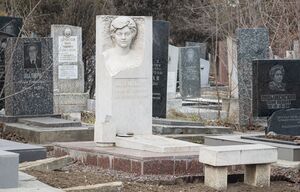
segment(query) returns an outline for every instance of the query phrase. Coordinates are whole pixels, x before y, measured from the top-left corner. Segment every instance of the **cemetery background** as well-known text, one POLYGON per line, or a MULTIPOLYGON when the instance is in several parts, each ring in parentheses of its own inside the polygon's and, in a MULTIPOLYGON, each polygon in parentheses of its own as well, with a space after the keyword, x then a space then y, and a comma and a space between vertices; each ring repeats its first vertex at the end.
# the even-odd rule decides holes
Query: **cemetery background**
MULTIPOLYGON (((27 1, 25 4, 15 1, 15 4, 8 4, 7 10, 3 14, 11 14, 24 17, 27 21, 24 26, 24 33, 30 35, 32 31, 39 36, 49 36, 49 32, 50 24, 69 24, 83 27, 84 42, 83 47, 84 52, 83 57, 85 68, 86 85, 85 90, 89 91, 91 99, 94 95, 94 79, 95 77, 93 73, 95 64, 94 53, 94 24, 95 15, 105 14, 142 15, 153 15, 155 19, 160 19, 170 21, 172 26, 171 33, 171 41, 178 46, 183 46, 186 40, 198 42, 209 42, 208 45, 209 52, 212 53, 211 60, 213 64, 211 71, 210 83, 216 85, 217 98, 221 100, 222 84, 228 85, 220 80, 221 66, 220 62, 224 60, 219 49, 221 46, 219 41, 226 40, 225 36, 234 36, 236 27, 252 27, 265 26, 269 28, 271 44, 274 54, 284 57, 285 53, 293 42, 298 33, 296 20, 298 17, 299 4, 295 1, 284 4, 277 2, 277 7, 270 11, 271 3, 242 1, 237 5, 231 4, 211 2, 204 5, 197 4, 197 1, 183 1, 172 3, 162 6, 158 6, 158 2, 154 1, 151 10, 149 10, 149 1, 145 1, 138 3, 131 1, 109 1, 105 3, 102 1, 78 1, 76 4, 69 0, 64 3, 57 1, 39 2, 41 1, 31 1, 33 6, 29 6, 27 1), (272 25, 278 21, 277 15, 281 14, 293 6, 297 7, 288 13, 283 14, 285 21, 277 22, 280 26, 272 25), (249 9, 249 12, 241 14, 241 10, 249 9), (179 9, 180 5, 186 7, 185 9, 179 9), (86 18, 90 23, 85 22, 82 17, 86 18), (79 10, 77 14, 74 14, 74 10, 79 10), (54 17, 46 17, 47 13, 54 17), (204 14, 204 10, 211 14, 204 14), (199 28, 203 29, 199 34, 199 28), (284 36, 279 34, 285 34, 284 36)), ((178 114, 177 118, 197 120, 203 120, 199 114, 187 116, 183 114, 178 114)), ((222 125, 232 123, 232 119, 229 118, 224 120, 220 119, 210 123, 222 125)), ((251 129, 256 126, 251 121, 242 129, 251 129)), ((233 90, 229 89, 229 96, 233 90)), ((239 128, 238 126, 230 124, 232 126, 239 128)), ((278 190, 283 186, 279 185, 278 190)))

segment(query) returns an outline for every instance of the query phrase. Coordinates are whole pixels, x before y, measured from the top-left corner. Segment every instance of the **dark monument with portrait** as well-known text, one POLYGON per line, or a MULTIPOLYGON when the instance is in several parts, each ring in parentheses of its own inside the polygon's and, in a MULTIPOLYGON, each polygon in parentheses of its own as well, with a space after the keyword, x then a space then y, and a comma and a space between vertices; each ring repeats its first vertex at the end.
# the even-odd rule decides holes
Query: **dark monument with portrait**
POLYGON ((153 72, 152 70, 153 78, 153 86, 152 107, 153 105, 152 115, 153 117, 166 118, 167 91, 167 86, 168 64, 168 50, 169 28, 169 22, 163 21, 153 21, 153 72))
POLYGON ((298 108, 300 107, 300 80, 299 76, 300 72, 300 60, 254 60, 253 63, 253 116, 258 117, 271 116, 273 112, 283 109, 298 108))
MULTIPOLYGON (((0 16, 0 95, 1 93, 0 98, 4 98, 4 91, 2 91, 4 85, 5 71, 5 62, 4 53, 6 46, 6 39, 9 37, 16 37, 19 35, 22 25, 22 19, 20 18, 12 17, 0 16)), ((3 107, 4 109, 4 100, 0 100, 0 111, 3 107)))
POLYGON ((52 38, 20 38, 17 42, 17 38, 7 38, 7 46, 5 52, 6 61, 5 62, 6 71, 5 78, 5 94, 7 98, 5 100, 5 116, 17 116, 28 115, 26 116, 53 114, 53 73, 52 38))
POLYGON ((200 97, 201 80, 200 75, 200 48, 198 47, 185 47, 180 49, 179 71, 180 87, 180 91, 182 98, 195 98, 200 97))

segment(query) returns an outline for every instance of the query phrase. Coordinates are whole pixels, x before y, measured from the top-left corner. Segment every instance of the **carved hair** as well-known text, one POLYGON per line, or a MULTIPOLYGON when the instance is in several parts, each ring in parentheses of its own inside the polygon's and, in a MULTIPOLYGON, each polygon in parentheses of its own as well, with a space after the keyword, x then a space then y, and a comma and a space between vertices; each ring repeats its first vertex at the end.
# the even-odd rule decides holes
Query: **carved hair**
POLYGON ((137 28, 136 24, 133 19, 129 18, 131 17, 123 16, 119 16, 112 21, 110 25, 110 30, 111 38, 115 38, 114 37, 115 32, 119 29, 124 29, 122 28, 128 27, 131 31, 134 38, 137 34, 137 28))
POLYGON ((273 79, 276 72, 276 71, 280 70, 282 73, 283 76, 285 72, 285 71, 283 66, 281 65, 276 65, 272 67, 271 68, 269 72, 269 75, 271 79, 273 79))

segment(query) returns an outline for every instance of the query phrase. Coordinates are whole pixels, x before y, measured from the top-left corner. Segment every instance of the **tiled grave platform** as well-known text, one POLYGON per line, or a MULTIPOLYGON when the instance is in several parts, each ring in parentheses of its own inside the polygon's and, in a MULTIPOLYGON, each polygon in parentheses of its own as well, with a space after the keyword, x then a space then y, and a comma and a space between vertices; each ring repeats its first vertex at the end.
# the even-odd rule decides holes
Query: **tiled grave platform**
POLYGON ((232 145, 249 144, 262 144, 271 146, 279 148, 278 149, 278 159, 280 160, 293 161, 300 161, 300 145, 292 145, 281 143, 268 141, 258 140, 259 139, 253 140, 258 137, 256 136, 261 136, 264 134, 249 134, 245 135, 237 135, 209 136, 205 136, 204 140, 204 144, 206 145, 217 146, 232 145), (253 139, 248 139, 251 138, 253 139))
POLYGON ((73 158, 86 164, 101 167, 99 168, 121 171, 143 175, 198 175, 203 173, 203 167, 202 163, 199 163, 199 151, 187 152, 175 152, 169 153, 153 152, 115 147, 97 147, 94 142, 71 142, 67 143, 56 143, 54 146, 54 150, 55 156, 60 156, 69 155, 73 158))
POLYGON ((0 139, 0 150, 12 152, 20 154, 19 155, 19 162, 21 163, 27 161, 33 161, 46 158, 46 148, 39 146, 27 144, 19 143, 11 141, 5 140, 0 139))
POLYGON ((86 141, 93 140, 93 130, 94 132, 93 126, 82 125, 81 122, 72 121, 59 118, 49 117, 38 117, 36 118, 18 118, 17 122, 9 123, 5 123, 5 131, 13 132, 22 137, 27 141, 31 143, 44 144, 55 142, 80 141, 86 141))

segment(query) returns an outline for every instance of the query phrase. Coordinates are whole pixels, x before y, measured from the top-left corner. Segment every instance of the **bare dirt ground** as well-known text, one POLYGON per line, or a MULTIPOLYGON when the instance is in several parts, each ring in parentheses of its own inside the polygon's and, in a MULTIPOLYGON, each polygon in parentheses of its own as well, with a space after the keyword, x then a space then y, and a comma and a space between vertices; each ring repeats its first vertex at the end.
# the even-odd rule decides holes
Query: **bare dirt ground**
MULTIPOLYGON (((201 191, 210 192, 216 191, 208 187, 203 185, 203 177, 195 177, 187 182, 186 177, 181 177, 181 178, 170 176, 141 176, 120 172, 108 170, 104 170, 90 166, 86 166, 80 163, 75 163, 58 170, 45 172, 37 171, 26 171, 27 173, 36 177, 41 181, 57 188, 65 188, 77 186, 88 185, 118 181, 122 181, 124 185, 123 191, 128 192, 142 192, 146 191, 153 192, 197 192, 201 191)), ((277 180, 271 182, 271 188, 263 187, 253 187, 240 182, 234 183, 228 185, 228 191, 233 192, 296 192, 300 192, 300 175, 299 170, 283 168, 272 168, 272 180, 277 180)))

